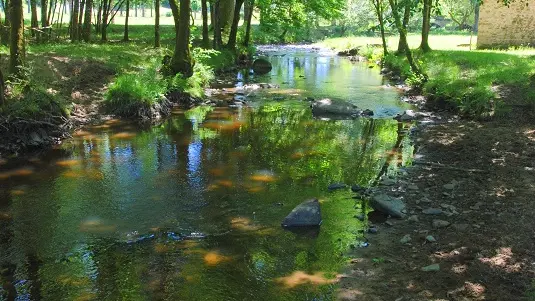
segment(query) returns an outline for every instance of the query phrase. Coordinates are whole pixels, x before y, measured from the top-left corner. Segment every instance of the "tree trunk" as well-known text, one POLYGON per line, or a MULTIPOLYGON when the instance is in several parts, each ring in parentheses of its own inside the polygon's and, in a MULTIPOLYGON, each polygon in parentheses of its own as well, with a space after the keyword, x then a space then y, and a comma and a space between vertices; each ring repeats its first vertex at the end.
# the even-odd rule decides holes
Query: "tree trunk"
POLYGON ((107 28, 108 22, 109 12, 111 5, 111 1, 113 0, 103 0, 102 18, 101 31, 101 41, 107 41, 107 28))
POLYGON ((97 15, 96 25, 95 26, 96 34, 98 34, 101 32, 102 22, 102 14, 103 4, 101 1, 99 4, 97 15))
POLYGON ((1 70, 0 71, 0 105, 4 105, 5 103, 5 83, 3 74, 1 70))
POLYGON ((48 0, 41 0, 41 25, 43 29, 45 28, 49 25, 48 22, 48 14, 47 12, 48 0))
POLYGON ((228 49, 233 50, 235 50, 236 46, 237 35, 239 20, 240 22, 240 14, 241 8, 244 2, 244 0, 236 0, 235 3, 234 14, 231 26, 229 37, 227 44, 228 49))
POLYGON ((185 77, 191 77, 193 74, 193 67, 194 63, 189 48, 190 31, 189 20, 189 15, 191 4, 190 0, 180 0, 180 13, 176 0, 169 0, 170 5, 174 16, 175 23, 180 22, 176 42, 175 50, 169 67, 174 75, 180 73, 185 77))
POLYGON ((78 16, 79 10, 79 0, 74 0, 73 3, 71 17, 71 41, 74 42, 79 41, 79 33, 78 26, 79 28, 78 22, 79 14, 78 16))
POLYGON ((430 28, 430 19, 433 1, 434 0, 423 0, 424 5, 423 10, 422 33, 422 37, 421 41, 420 48, 422 51, 427 52, 431 51, 428 40, 430 28))
POLYGON ((251 34, 251 26, 252 18, 254 11, 254 0, 246 0, 246 7, 245 12, 246 16, 245 17, 246 27, 244 40, 243 44, 245 47, 249 47, 250 40, 251 34))
POLYGON ((479 16, 480 10, 480 5, 479 1, 475 1, 474 18, 473 31, 474 33, 478 33, 479 16))
POLYGON ((37 35, 37 39, 39 42, 39 32, 36 31, 37 28, 38 30, 39 24, 38 25, 37 11, 36 0, 30 0, 31 16, 31 36, 34 37, 37 35))
MULTIPOLYGON (((405 0, 405 4, 403 21, 402 25, 405 30, 407 30, 407 27, 410 20, 411 2, 407 0, 405 0)), ((404 47, 407 43, 407 41, 403 41, 400 37, 398 44, 397 54, 399 55, 403 55, 405 51, 404 47)))
POLYGON ((387 45, 386 41, 384 25, 384 11, 383 0, 373 0, 373 4, 376 15, 379 23, 382 42, 383 50, 383 54, 385 57, 388 53, 387 45))
POLYGON ((202 29, 203 47, 207 49, 210 47, 209 44, 209 35, 208 20, 207 1, 208 0, 201 0, 202 19, 203 19, 202 29))
POLYGON ((220 0, 215 0, 215 2, 213 6, 213 18, 214 24, 213 22, 214 35, 213 48, 217 50, 219 50, 222 44, 222 37, 220 17, 220 0))
POLYGON ((24 53, 25 49, 24 40, 24 27, 23 8, 23 4, 22 0, 9 0, 10 8, 9 6, 11 20, 10 41, 10 73, 16 76, 20 74, 21 68, 24 64, 24 53))
POLYGON ((130 0, 126 0, 126 13, 124 29, 124 34, 123 41, 127 42, 128 40, 129 42, 129 25, 128 27, 129 18, 130 0))
POLYGON ((93 6, 93 0, 86 0, 86 4, 84 20, 83 31, 83 40, 86 42, 90 42, 91 38, 91 22, 93 6))
POLYGON ((1 27, 0 37, 2 45, 8 46, 9 42, 10 32, 10 23, 9 4, 9 0, 4 1, 4 6, 5 20, 1 27))
POLYGON ((392 11, 392 14, 394 18, 395 24, 399 32, 400 38, 405 41, 405 46, 404 44, 406 58, 410 66, 412 72, 417 76, 421 76, 424 82, 428 79, 427 75, 422 71, 413 58, 412 53, 407 43, 407 31, 403 28, 401 19, 398 12, 397 7, 393 0, 388 0, 392 11))
POLYGON ((160 46, 160 0, 155 0, 155 45, 154 43, 155 48, 159 48, 160 46))

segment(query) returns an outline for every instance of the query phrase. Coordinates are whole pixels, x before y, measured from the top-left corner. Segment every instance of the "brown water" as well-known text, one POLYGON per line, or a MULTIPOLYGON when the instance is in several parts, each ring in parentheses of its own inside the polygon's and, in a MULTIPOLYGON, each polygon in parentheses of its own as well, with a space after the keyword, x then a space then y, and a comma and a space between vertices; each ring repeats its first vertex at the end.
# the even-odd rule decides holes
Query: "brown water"
MULTIPOLYGON (((189 111, 175 110, 173 116, 160 125, 145 128, 115 120, 77 132, 73 138, 55 149, 35 157, 0 161, 0 239, 1 301, 15 296, 19 300, 332 300, 339 269, 347 259, 344 254, 364 240, 364 224, 353 216, 365 210, 349 191, 329 193, 326 186, 335 182, 368 185, 382 172, 391 173, 410 160, 411 147, 408 140, 398 136, 401 127, 390 119, 360 119, 344 121, 324 121, 314 119, 306 103, 273 101, 265 93, 256 99, 252 108, 223 108, 199 107, 189 111), (324 221, 317 235, 296 234, 280 228, 281 220, 299 203, 313 197, 320 198, 324 221)), ((280 89, 298 88, 307 93, 329 93, 329 89, 317 88, 319 77, 330 83, 343 75, 346 88, 334 88, 340 98, 346 99, 340 90, 345 89, 374 100, 374 106, 387 112, 401 110, 396 93, 379 88, 383 83, 377 71, 330 56, 307 52, 288 52, 286 56, 304 58, 318 71, 308 76, 311 82, 298 83, 301 63, 293 64, 279 56, 272 56, 275 68, 272 74, 256 79, 286 82, 293 76, 296 82, 280 89), (328 66, 320 66, 322 60, 329 60, 328 66)))

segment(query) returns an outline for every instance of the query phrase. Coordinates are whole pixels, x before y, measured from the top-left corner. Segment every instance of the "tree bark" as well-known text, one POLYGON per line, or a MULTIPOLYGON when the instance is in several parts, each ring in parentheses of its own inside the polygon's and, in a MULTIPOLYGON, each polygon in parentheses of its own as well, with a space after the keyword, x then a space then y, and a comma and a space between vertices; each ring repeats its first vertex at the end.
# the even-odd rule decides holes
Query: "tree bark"
MULTIPOLYGON (((407 30, 407 27, 410 20, 411 4, 409 0, 405 0, 404 11, 404 15, 402 25, 405 30, 407 30)), ((407 41, 403 41, 402 39, 399 39, 397 53, 399 55, 403 55, 405 51, 404 47, 407 43, 407 41)))
POLYGON ((202 20, 203 20, 202 29, 203 47, 207 49, 208 48, 210 47, 209 36, 208 19, 208 15, 207 0, 201 0, 202 20))
POLYGON ((480 5, 479 1, 475 1, 474 16, 473 32, 476 33, 478 33, 479 17, 480 9, 480 5))
POLYGON ((0 71, 0 105, 4 105, 5 103, 5 83, 3 74, 1 70, 0 71))
POLYGON ((160 46, 160 0, 155 0, 155 45, 154 43, 155 48, 159 48, 160 46))
POLYGON ((240 22, 240 14, 241 8, 244 2, 244 0, 236 0, 235 3, 234 14, 233 18, 230 32, 229 37, 227 44, 228 49, 233 50, 235 50, 236 46, 237 35, 239 20, 240 22))
POLYGON ((193 69, 194 63, 191 55, 189 46, 190 32, 189 15, 191 4, 190 0, 180 0, 180 13, 176 0, 169 0, 170 5, 172 10, 175 22, 175 28, 177 27, 176 23, 179 23, 178 28, 175 50, 169 67, 174 75, 180 73, 185 77, 191 77, 193 74, 193 69))
POLYGON ((78 16, 79 10, 79 0, 73 0, 73 3, 71 17, 71 41, 74 42, 79 41, 79 32, 78 28, 79 28, 78 22, 79 14, 78 16))
POLYGON ((128 40, 129 42, 129 24, 128 26, 129 19, 130 1, 131 0, 126 0, 126 13, 124 29, 124 34, 123 41, 127 42, 128 40))
POLYGON ((213 22, 214 35, 213 48, 217 50, 219 50, 222 44, 222 31, 220 19, 220 0, 215 0, 215 2, 213 6, 213 18, 214 24, 213 22))
POLYGON ((397 6, 394 2, 394 0, 388 0, 392 11, 392 14, 394 18, 395 24, 399 32, 400 38, 405 41, 405 46, 404 44, 406 58, 414 75, 422 77, 424 82, 428 79, 427 75, 423 72, 417 64, 412 55, 412 52, 409 47, 407 43, 407 32, 405 28, 403 28, 401 20, 399 15, 397 6))
POLYGON ((91 39, 91 22, 93 6, 93 0, 86 0, 86 4, 84 20, 83 31, 83 40, 88 43, 91 39))
POLYGON ((37 11, 36 0, 30 0, 31 16, 31 36, 34 37, 37 35, 37 39, 39 42, 39 33, 35 30, 39 27, 37 15, 37 11))
POLYGON ((24 64, 24 53, 25 49, 24 40, 24 27, 23 8, 23 4, 22 0, 9 0, 10 8, 9 6, 11 20, 10 41, 10 73, 16 76, 20 75, 21 68, 24 64))
POLYGON ((245 5, 245 15, 246 13, 245 20, 246 24, 245 25, 246 27, 244 40, 243 44, 245 47, 249 47, 251 34, 251 24, 254 11, 254 0, 246 0, 245 5))
POLYGON ((382 42, 383 50, 383 55, 387 56, 388 52, 387 45, 386 41, 384 25, 384 8, 382 0, 373 0, 373 4, 376 15, 379 23, 382 42))
POLYGON ((9 42, 10 32, 9 27, 10 29, 9 7, 8 9, 9 4, 9 0, 5 0, 3 7, 4 5, 5 21, 0 26, 0 41, 2 45, 8 46, 9 42))
POLYGON ((108 23, 109 11, 111 8, 111 1, 113 0, 103 0, 102 18, 101 31, 101 41, 107 41, 107 27, 108 23))
POLYGON ((423 0, 424 5, 422 13, 423 13, 422 30, 422 37, 421 41, 420 48, 422 51, 427 52, 431 51, 428 40, 430 28, 430 19, 433 1, 434 0, 423 0))

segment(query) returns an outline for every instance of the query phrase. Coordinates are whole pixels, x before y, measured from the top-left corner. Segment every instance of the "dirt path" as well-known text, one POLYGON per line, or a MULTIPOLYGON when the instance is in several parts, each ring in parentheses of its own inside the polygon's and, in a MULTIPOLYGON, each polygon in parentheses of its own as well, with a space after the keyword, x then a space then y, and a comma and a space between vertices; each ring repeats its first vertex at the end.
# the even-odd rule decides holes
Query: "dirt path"
POLYGON ((378 234, 367 234, 370 243, 369 247, 355 250, 341 283, 339 300, 456 300, 494 300, 498 301, 519 300, 535 300, 535 287, 532 283, 535 277, 535 127, 530 118, 515 114, 515 118, 485 122, 453 121, 426 127, 417 136, 418 154, 416 158, 416 164, 392 186, 381 186, 381 190, 392 196, 402 198, 407 205, 408 217, 403 220, 390 220, 391 226, 383 223, 375 225, 378 230, 378 234), (421 211, 430 208, 442 209, 442 213, 438 215, 426 215, 421 211), (437 219, 446 221, 451 224, 442 228, 433 227, 433 221, 437 219), (439 264, 439 270, 425 272, 420 269, 433 264, 439 264), (401 239, 410 234, 410 241, 402 244, 401 239), (436 242, 426 241, 428 235, 432 235, 436 242))

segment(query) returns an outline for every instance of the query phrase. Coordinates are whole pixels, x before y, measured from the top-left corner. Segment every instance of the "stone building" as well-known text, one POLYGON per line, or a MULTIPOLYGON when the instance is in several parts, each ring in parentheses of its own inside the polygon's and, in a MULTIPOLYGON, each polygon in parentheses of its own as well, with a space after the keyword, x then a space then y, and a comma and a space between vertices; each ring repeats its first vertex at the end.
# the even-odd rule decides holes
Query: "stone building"
POLYGON ((525 45, 535 45, 535 0, 514 0, 508 7, 504 5, 496 0, 485 0, 480 7, 479 18, 479 27, 477 43, 477 48, 501 47, 525 45))

